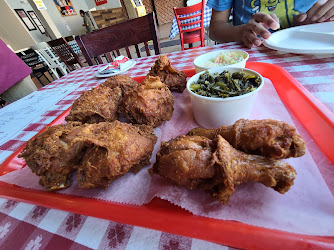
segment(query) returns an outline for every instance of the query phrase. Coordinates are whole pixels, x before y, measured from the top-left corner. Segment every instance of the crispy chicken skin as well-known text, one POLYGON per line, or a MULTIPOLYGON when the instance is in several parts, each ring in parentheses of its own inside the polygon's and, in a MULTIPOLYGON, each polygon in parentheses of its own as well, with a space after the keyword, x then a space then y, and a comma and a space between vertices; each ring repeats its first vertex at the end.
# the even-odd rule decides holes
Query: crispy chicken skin
POLYGON ((30 140, 19 157, 24 158, 28 166, 31 168, 32 172, 40 176, 39 184, 50 190, 55 190, 65 188, 70 185, 70 181, 71 173, 77 169, 78 179, 78 184, 80 188, 95 188, 99 187, 106 188, 115 179, 125 174, 130 170, 138 170, 148 164, 155 144, 157 139, 153 132, 153 128, 145 125, 133 125, 116 121, 114 122, 103 122, 96 124, 87 124, 69 123, 65 125, 59 125, 48 127, 47 130, 37 135, 34 139, 30 140))
POLYGON ((132 91, 138 84, 138 82, 134 80, 128 75, 117 75, 109 78, 102 84, 99 86, 106 86, 112 89, 118 87, 120 87, 122 91, 122 94, 127 93, 125 92, 132 91))
POLYGON ((162 124, 163 121, 167 121, 171 119, 174 110, 173 106, 174 102, 174 97, 166 85, 160 81, 159 77, 148 77, 134 90, 125 94, 123 100, 123 105, 124 111, 126 115, 133 123, 150 125, 151 126, 156 127, 162 124))
POLYGON ((144 166, 148 164, 157 138, 153 133, 153 128, 145 125, 133 125, 116 121, 112 123, 101 123, 87 126, 83 128, 82 133, 83 133, 82 140, 87 147, 86 151, 78 168, 78 184, 80 188, 94 188, 98 187, 107 188, 112 181, 133 169, 137 171, 144 166))
POLYGON ((283 162, 274 160, 261 156, 247 154, 233 148, 224 138, 219 135, 215 141, 209 139, 203 136, 186 136, 182 135, 167 142, 163 142, 160 150, 157 154, 157 158, 153 168, 149 170, 151 174, 158 174, 174 183, 176 185, 192 189, 196 188, 205 190, 210 192, 212 197, 216 199, 223 204, 227 204, 234 190, 234 185, 249 182, 259 182, 281 193, 287 192, 293 184, 297 172, 288 164, 283 162))
POLYGON ((76 166, 80 161, 81 156, 80 155, 85 145, 72 139, 81 131, 80 123, 73 123, 71 122, 65 125, 57 125, 48 127, 45 131, 39 134, 34 138, 29 141, 19 156, 20 158, 24 158, 31 171, 40 177, 39 184, 50 190, 62 189, 68 187, 70 184, 71 173, 75 170, 76 166))
POLYGON ((176 69, 171 66, 171 62, 167 55, 160 55, 152 67, 146 77, 151 76, 159 76, 160 80, 167 85, 170 90, 175 89, 179 92, 183 92, 183 91, 186 87, 186 79, 187 77, 185 73, 176 69))
POLYGON ((305 143, 294 127, 284 122, 270 119, 260 120, 251 120, 239 119, 234 125, 228 126, 223 126, 217 129, 213 129, 195 128, 188 132, 188 135, 197 135, 204 136, 210 139, 214 139, 218 134, 225 138, 233 147, 246 153, 262 155, 274 159, 280 159, 292 157, 299 157, 305 154, 305 143))
POLYGON ((101 86, 98 88, 94 88, 90 90, 85 92, 77 99, 74 102, 69 115, 65 117, 65 121, 78 121, 84 123, 97 123, 105 121, 109 121, 110 122, 116 120, 118 113, 117 113, 122 97, 122 93, 120 88, 118 87, 111 89, 105 86, 101 86))

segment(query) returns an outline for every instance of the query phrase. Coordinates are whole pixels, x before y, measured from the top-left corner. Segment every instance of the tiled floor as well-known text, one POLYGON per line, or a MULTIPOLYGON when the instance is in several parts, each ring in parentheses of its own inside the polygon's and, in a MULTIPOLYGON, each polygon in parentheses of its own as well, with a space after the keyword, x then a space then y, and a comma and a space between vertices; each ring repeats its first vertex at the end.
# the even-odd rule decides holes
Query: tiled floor
MULTIPOLYGON (((159 35, 160 43, 161 44, 168 41, 172 41, 169 38, 170 31, 172 23, 168 23, 166 24, 165 24, 158 26, 159 35)), ((176 45, 167 47, 161 47, 161 50, 162 54, 168 53, 181 50, 181 45, 179 44, 176 45)), ((33 78, 33 80, 37 87, 40 88, 42 87, 41 83, 35 78, 33 78)), ((43 77, 42 76, 41 80, 44 85, 47 85, 49 82, 43 77)), ((211 40, 207 41, 206 39, 206 43, 210 43, 205 45, 210 45, 214 44, 211 40)), ((179 39, 179 35, 178 35, 172 40, 177 40, 179 39)), ((52 81, 52 79, 48 74, 48 78, 52 81)), ((121 49, 121 53, 123 53, 126 55, 125 50, 124 53, 121 49)), ((196 46, 197 46, 197 44, 193 45, 196 46)), ((136 53, 131 53, 134 54, 136 53)))

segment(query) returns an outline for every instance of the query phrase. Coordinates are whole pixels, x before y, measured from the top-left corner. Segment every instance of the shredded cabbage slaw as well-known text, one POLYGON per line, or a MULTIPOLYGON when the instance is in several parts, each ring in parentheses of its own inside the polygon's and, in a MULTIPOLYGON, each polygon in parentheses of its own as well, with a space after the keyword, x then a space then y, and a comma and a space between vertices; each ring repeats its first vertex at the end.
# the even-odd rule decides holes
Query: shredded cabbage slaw
POLYGON ((239 53, 231 51, 232 52, 224 52, 222 53, 218 56, 209 60, 208 62, 203 63, 202 67, 216 67, 229 65, 237 63, 245 59, 244 56, 239 53))

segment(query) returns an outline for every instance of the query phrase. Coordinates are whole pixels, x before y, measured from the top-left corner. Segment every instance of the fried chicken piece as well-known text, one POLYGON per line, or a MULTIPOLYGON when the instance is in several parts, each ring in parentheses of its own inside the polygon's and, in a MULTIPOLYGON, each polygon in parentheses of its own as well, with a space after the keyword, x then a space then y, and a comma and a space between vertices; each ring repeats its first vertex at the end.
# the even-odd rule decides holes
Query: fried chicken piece
POLYGON ((188 132, 188 135, 198 135, 213 139, 218 135, 220 135, 226 139, 233 147, 246 153, 262 155, 274 159, 280 159, 292 157, 299 157, 305 154, 305 143, 294 127, 284 122, 270 119, 260 120, 251 120, 239 119, 234 125, 228 126, 223 126, 217 129, 213 129, 195 128, 188 132))
POLYGON ((36 175, 40 176, 39 184, 50 190, 54 190, 66 188, 70 185, 70 178, 72 173, 75 169, 80 160, 79 152, 81 152, 84 146, 81 142, 73 141, 73 139, 80 130, 80 123, 73 123, 71 122, 65 125, 57 125, 49 127, 43 132, 39 134, 34 138, 29 141, 19 156, 20 158, 24 158, 28 166, 36 175))
POLYGON ((264 157, 255 155, 249 155, 235 149, 222 137, 218 134, 216 142, 202 136, 185 136, 183 135, 162 144, 160 150, 157 154, 157 158, 153 168, 149 170, 151 174, 158 174, 174 183, 176 185, 192 189, 196 188, 209 191, 212 197, 216 199, 223 204, 227 204, 234 190, 234 185, 249 182, 258 182, 277 191, 282 194, 288 191, 293 184, 295 178, 296 172, 289 164, 264 157))
POLYGON ((174 109, 173 105, 174 103, 174 97, 166 85, 160 81, 159 77, 151 77, 151 76, 147 78, 134 90, 125 94, 123 100, 123 105, 124 111, 127 117, 134 123, 150 125, 154 127, 161 125, 163 121, 167 121, 171 119, 174 109))
POLYGON ((138 82, 134 80, 128 75, 117 75, 109 78, 102 84, 99 86, 106 86, 112 89, 118 87, 120 87, 122 91, 122 95, 124 95, 124 93, 131 91, 137 87, 138 83, 138 82))
POLYGON ((25 159, 32 172, 40 176, 39 184, 51 191, 68 187, 70 184, 71 173, 77 169, 78 177, 78 184, 80 188, 92 188, 101 187, 106 188, 115 179, 125 174, 130 170, 140 171, 138 170, 148 164, 154 148, 157 138, 153 133, 153 128, 145 125, 135 125, 123 123, 117 121, 113 122, 103 122, 96 124, 90 124, 78 125, 81 123, 69 123, 65 125, 58 125, 49 127, 43 132, 39 134, 33 139, 29 141, 23 151, 19 156, 25 159))
POLYGON ((121 89, 118 87, 111 89, 105 86, 100 86, 102 87, 92 89, 83 93, 79 98, 75 100, 72 107, 69 115, 65 117, 65 121, 78 121, 84 123, 97 123, 105 121, 109 121, 110 122, 116 120, 118 115, 117 111, 121 102, 122 94, 121 89))
POLYGON ((94 188, 99 187, 106 188, 114 180, 122 176, 131 170, 139 171, 144 166, 148 164, 154 148, 157 138, 153 133, 153 128, 145 125, 133 125, 116 121, 111 123, 104 122, 97 124, 87 124, 83 129, 77 140, 82 141, 87 147, 81 162, 78 167, 78 184, 80 188, 94 188))
POLYGON ((160 80, 167 85, 170 90, 175 89, 179 92, 181 93, 186 87, 186 83, 187 83, 186 79, 187 77, 185 73, 176 69, 171 66, 171 62, 167 55, 159 55, 158 59, 157 59, 147 75, 147 77, 150 76, 159 76, 160 80))

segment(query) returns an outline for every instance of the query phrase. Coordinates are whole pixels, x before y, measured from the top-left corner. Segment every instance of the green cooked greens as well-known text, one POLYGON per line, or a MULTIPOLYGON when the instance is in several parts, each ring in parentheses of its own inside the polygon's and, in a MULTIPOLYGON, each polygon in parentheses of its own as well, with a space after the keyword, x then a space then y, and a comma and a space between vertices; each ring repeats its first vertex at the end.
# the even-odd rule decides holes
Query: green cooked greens
POLYGON ((199 95, 208 97, 225 98, 229 97, 238 96, 248 93, 258 88, 261 83, 261 78, 254 75, 246 75, 243 71, 239 72, 235 72, 231 74, 229 71, 224 71, 221 73, 215 73, 211 75, 207 70, 204 73, 200 75, 198 82, 193 82, 190 86, 190 90, 195 93, 199 95))

